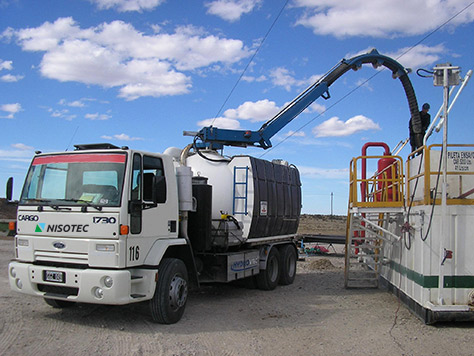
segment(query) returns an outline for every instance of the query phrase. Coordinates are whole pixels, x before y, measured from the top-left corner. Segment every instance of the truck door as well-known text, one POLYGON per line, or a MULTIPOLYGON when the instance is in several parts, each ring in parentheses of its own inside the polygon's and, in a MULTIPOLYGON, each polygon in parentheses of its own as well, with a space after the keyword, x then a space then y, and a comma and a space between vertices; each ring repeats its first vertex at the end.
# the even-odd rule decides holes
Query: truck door
POLYGON ((143 155, 139 153, 134 153, 133 159, 131 193, 130 194, 131 199, 129 204, 130 224, 130 233, 127 242, 127 247, 128 251, 127 262, 127 266, 141 265, 146 255, 146 253, 157 239, 172 238, 177 236, 177 211, 173 207, 173 198, 169 196, 168 187, 165 171, 162 158, 150 155, 143 155))

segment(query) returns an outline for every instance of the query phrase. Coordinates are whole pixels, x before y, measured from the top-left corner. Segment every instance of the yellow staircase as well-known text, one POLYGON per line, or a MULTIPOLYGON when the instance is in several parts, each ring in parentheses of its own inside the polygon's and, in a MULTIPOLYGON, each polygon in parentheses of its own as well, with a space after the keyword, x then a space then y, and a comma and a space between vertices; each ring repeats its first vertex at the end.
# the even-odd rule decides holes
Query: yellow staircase
POLYGON ((387 228, 389 223, 396 222, 399 226, 403 226, 404 208, 405 204, 404 197, 404 187, 403 160, 398 156, 360 156, 351 160, 350 173, 350 193, 346 234, 345 259, 345 288, 374 288, 378 287, 379 274, 384 261, 382 253, 383 245, 387 243, 393 244, 400 240, 400 236, 391 233, 387 228), (376 173, 367 179, 358 167, 362 166, 365 170, 367 166, 372 166, 383 159, 385 163, 382 169, 377 165, 376 173))

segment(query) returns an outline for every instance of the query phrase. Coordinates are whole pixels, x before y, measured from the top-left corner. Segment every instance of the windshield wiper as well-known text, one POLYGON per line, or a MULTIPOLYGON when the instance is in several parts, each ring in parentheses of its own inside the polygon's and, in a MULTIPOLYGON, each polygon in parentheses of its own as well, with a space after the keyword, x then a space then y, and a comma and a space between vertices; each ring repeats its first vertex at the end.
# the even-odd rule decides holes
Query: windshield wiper
POLYGON ((51 209, 52 207, 53 209, 58 211, 59 210, 73 210, 69 207, 61 207, 58 205, 50 205, 51 209))
MULTIPOLYGON (((97 205, 94 205, 90 202, 86 200, 82 199, 75 199, 71 198, 69 199, 57 199, 59 200, 68 202, 85 203, 87 206, 92 207, 99 211, 103 210, 102 209, 102 207, 97 205)), ((86 209, 82 211, 87 211, 86 209)), ((82 207, 85 208, 87 207, 82 207)))
POLYGON ((46 203, 50 203, 52 201, 47 199, 31 198, 26 198, 25 201, 32 202, 46 203))

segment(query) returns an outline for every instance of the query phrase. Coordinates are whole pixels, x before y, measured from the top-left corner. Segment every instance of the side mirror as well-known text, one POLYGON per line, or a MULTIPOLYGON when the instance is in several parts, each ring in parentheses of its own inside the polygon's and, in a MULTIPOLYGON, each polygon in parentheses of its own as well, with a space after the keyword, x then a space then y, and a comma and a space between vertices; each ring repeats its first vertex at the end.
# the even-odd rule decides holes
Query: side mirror
POLYGON ((6 197, 7 201, 11 201, 12 200, 13 190, 13 177, 9 177, 7 181, 6 188, 6 197))

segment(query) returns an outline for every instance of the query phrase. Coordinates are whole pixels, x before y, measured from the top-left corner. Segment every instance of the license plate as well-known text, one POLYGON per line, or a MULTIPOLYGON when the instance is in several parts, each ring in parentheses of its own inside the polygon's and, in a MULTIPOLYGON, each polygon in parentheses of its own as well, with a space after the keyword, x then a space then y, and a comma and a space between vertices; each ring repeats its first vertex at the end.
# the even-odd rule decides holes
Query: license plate
POLYGON ((43 272, 43 280, 45 281, 59 283, 65 283, 65 272, 55 271, 50 271, 46 270, 44 271, 43 272))

